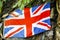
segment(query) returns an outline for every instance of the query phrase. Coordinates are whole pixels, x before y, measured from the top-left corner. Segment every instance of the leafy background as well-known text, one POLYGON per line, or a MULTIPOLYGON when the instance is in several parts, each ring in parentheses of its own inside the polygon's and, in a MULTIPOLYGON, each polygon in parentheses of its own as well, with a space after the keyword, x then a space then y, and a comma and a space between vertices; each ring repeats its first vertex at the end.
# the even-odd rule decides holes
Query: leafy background
MULTIPOLYGON (((57 24, 56 26, 57 21, 56 21, 58 13, 57 15, 57 13, 55 5, 56 7, 55 2, 55 0, 0 0, 0 23, 4 23, 3 22, 7 15, 8 17, 8 14, 11 14, 9 13, 18 8, 21 10, 23 10, 25 6, 26 7, 30 7, 34 6, 39 5, 45 2, 51 2, 51 18, 53 25, 53 29, 45 33, 40 34, 33 37, 24 39, 20 38, 16 38, 6 39, 4 40, 56 40, 56 36, 55 38, 56 34, 56 30, 57 24), (48 36, 49 33, 53 34, 48 36), (54 15, 54 16, 53 17, 53 15, 54 15)), ((3 24, 2 26, 0 25, 1 26, 0 31, 0 36, 1 36, 2 36, 3 32, 3 24)), ((0 37, 0 39, 0 40, 5 38, 1 37, 0 37)), ((59 40, 59 39, 58 38, 58 40, 59 40)))

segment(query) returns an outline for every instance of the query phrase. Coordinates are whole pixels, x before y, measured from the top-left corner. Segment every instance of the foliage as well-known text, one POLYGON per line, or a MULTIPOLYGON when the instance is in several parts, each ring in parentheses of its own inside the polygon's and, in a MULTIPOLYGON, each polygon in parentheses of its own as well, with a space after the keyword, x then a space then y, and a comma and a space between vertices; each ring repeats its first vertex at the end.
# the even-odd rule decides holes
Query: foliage
POLYGON ((12 8, 15 8, 17 6, 21 9, 23 9, 25 5, 26 5, 31 1, 29 0, 18 0, 18 1, 15 5, 14 4, 12 8))
POLYGON ((0 1, 0 12, 1 14, 2 6, 3 5, 1 0, 0 1))

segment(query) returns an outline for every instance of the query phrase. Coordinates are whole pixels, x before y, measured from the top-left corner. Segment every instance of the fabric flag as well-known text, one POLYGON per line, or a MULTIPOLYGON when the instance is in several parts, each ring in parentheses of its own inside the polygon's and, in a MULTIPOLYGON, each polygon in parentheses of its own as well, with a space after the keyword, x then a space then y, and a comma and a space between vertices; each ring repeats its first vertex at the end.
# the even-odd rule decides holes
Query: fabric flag
POLYGON ((18 38, 22 37, 23 38, 30 37, 37 34, 44 32, 51 29, 50 16, 50 3, 45 3, 43 4, 39 5, 41 6, 37 6, 29 8, 24 8, 24 10, 17 9, 10 14, 9 13, 9 17, 8 15, 7 17, 4 21, 4 33, 3 33, 5 38, 16 38, 14 37, 18 38))

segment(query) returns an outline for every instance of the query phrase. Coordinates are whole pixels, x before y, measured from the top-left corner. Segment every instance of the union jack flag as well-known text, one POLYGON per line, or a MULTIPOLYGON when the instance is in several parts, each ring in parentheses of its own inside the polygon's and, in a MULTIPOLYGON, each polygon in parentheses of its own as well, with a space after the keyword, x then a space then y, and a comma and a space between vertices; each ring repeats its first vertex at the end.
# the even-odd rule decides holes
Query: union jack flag
POLYGON ((9 15, 5 20, 4 23, 4 37, 6 38, 17 37, 21 37, 25 38, 26 37, 30 37, 37 34, 44 32, 51 29, 50 16, 50 3, 46 3, 42 4, 40 6, 36 6, 31 8, 24 8, 24 10, 17 9, 10 14, 9 15))

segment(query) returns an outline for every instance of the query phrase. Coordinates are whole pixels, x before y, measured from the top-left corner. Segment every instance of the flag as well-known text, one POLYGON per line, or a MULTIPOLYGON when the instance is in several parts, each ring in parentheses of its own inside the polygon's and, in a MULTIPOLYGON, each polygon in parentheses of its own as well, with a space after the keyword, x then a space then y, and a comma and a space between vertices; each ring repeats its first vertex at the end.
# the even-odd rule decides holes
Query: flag
POLYGON ((24 10, 17 9, 12 12, 12 13, 8 15, 6 19, 4 21, 4 33, 3 33, 5 38, 16 38, 14 37, 18 38, 22 37, 23 38, 30 37, 37 34, 44 32, 51 29, 50 16, 50 3, 45 3, 43 4, 39 5, 41 6, 36 6, 29 8, 24 8, 24 10))

